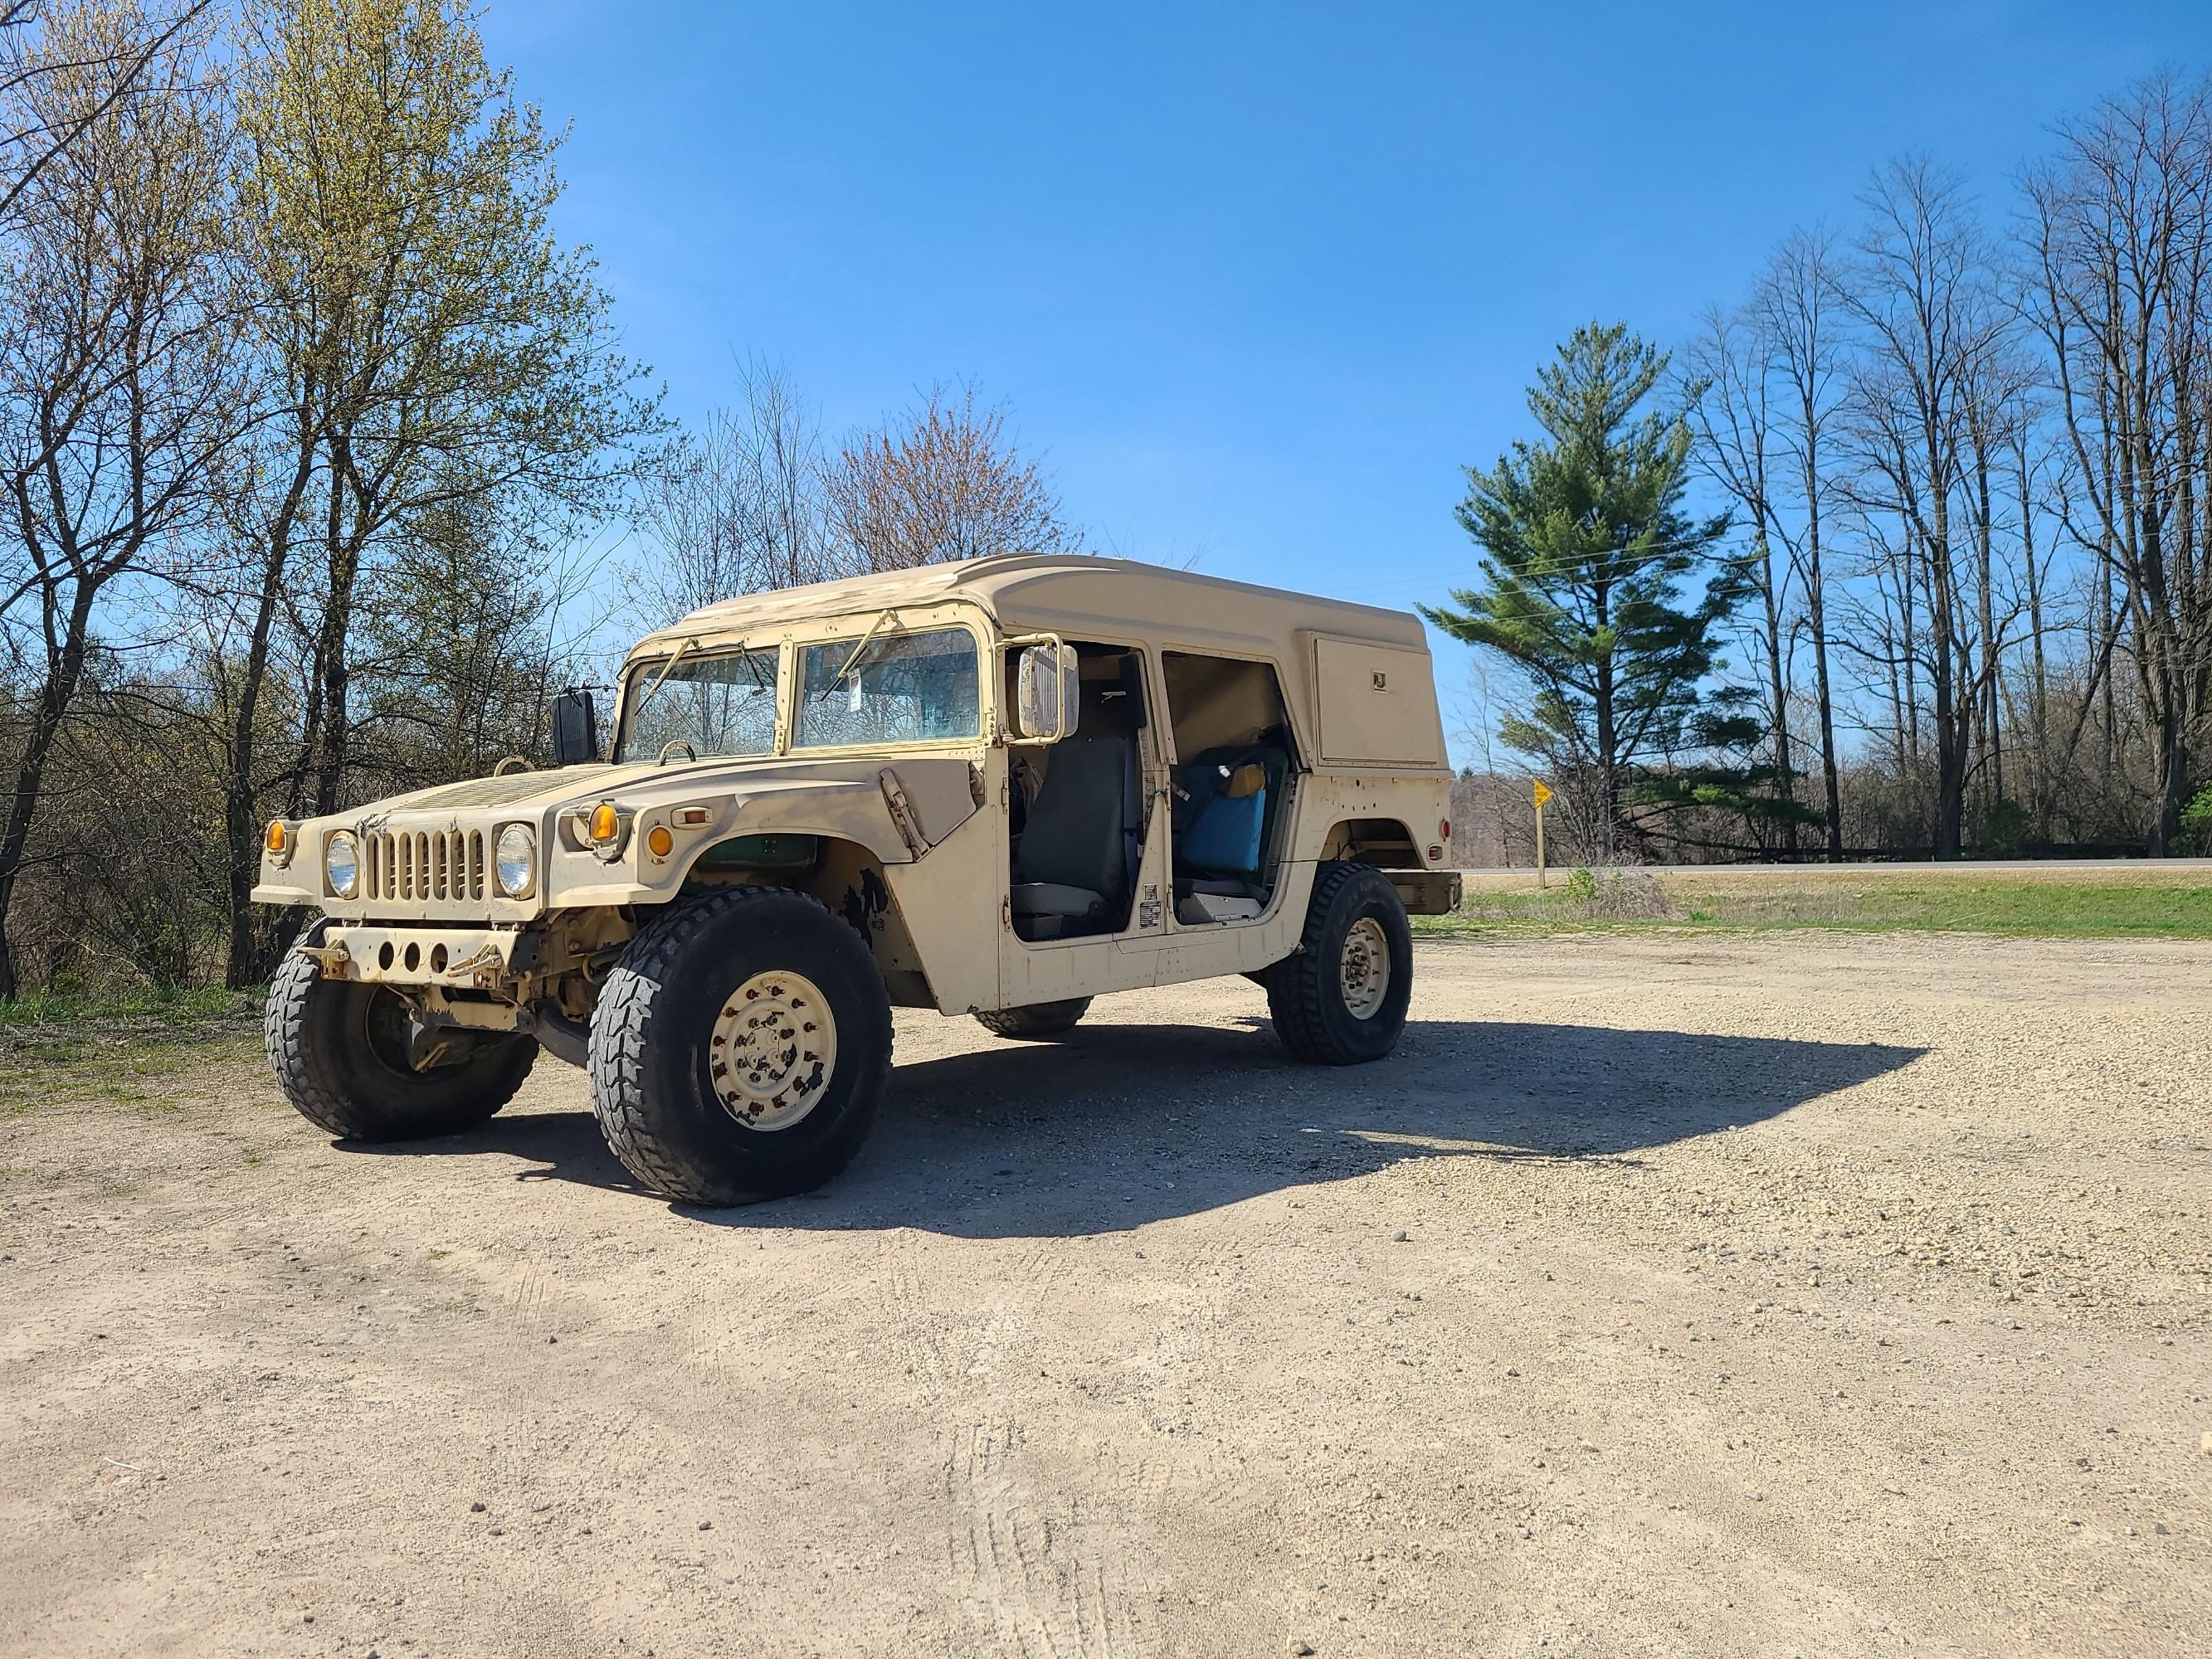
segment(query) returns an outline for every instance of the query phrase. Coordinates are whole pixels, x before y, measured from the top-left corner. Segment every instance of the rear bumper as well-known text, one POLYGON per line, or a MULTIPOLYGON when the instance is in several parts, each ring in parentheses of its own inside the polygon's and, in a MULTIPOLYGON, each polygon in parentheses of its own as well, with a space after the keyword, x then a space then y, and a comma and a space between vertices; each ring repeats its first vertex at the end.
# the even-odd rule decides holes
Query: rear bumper
POLYGON ((397 926, 337 923, 326 927, 317 945, 301 947, 318 961, 325 978, 352 981, 490 989, 528 972, 537 951, 538 936, 514 929, 397 926))
POLYGON ((1393 869, 1385 872, 1410 915, 1437 915, 1449 914, 1459 907, 1463 885, 1459 871, 1419 871, 1393 869))

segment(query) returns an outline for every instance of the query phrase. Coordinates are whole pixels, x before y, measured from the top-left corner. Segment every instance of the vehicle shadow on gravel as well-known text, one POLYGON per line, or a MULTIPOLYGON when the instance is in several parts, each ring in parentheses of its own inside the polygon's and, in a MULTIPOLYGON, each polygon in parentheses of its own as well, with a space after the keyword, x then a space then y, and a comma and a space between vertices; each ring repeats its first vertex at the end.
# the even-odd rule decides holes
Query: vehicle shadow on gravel
MULTIPOLYGON (((1273 1191, 1368 1173, 1406 1159, 1444 1157, 1632 1161, 1640 1152, 1763 1120, 1903 1067, 1927 1051, 1917 1048, 1505 1022, 1411 1021, 1395 1054, 1375 1065, 1340 1069, 1301 1066, 1283 1054, 1263 1018, 1246 1018, 1228 1026, 1084 1025, 1052 1042, 994 1042, 980 1049, 899 1066, 872 1139, 853 1166, 824 1191, 736 1210, 685 1212, 715 1224, 836 1230, 902 1225, 979 1238, 1109 1232, 1231 1204, 1273 1191)), ((642 1192, 606 1149, 588 1112, 528 1112, 498 1117, 467 1135, 386 1151, 417 1154, 504 1153, 538 1164, 517 1176, 642 1192)))

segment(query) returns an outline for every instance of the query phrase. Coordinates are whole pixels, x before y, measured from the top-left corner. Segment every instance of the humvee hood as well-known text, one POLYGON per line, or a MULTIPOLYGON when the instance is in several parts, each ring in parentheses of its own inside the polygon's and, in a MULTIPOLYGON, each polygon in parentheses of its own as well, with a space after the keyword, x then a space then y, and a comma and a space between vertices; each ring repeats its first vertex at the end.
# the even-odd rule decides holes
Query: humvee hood
POLYGON ((583 764, 548 770, 520 772, 441 786, 374 801, 346 816, 370 821, 388 813, 512 807, 530 813, 580 799, 619 799, 625 789, 651 788, 657 794, 671 784, 683 780, 738 788, 755 781, 781 782, 823 774, 823 764, 764 757, 755 758, 720 758, 670 765, 656 763, 583 764))
POLYGON ((414 834, 469 825, 485 833, 504 821, 538 821, 606 801, 647 823, 682 805, 707 807, 713 825, 745 834, 781 830, 841 836, 860 842, 885 860, 905 861, 947 834, 975 811, 983 798, 980 775, 964 757, 829 755, 713 758, 685 763, 590 764, 474 780, 391 797, 333 816, 329 822, 373 832, 393 830, 414 834))
POLYGON ((441 786, 381 799, 362 810, 368 813, 398 811, 479 808, 532 803, 588 788, 610 773, 637 769, 592 764, 545 771, 519 772, 441 786))

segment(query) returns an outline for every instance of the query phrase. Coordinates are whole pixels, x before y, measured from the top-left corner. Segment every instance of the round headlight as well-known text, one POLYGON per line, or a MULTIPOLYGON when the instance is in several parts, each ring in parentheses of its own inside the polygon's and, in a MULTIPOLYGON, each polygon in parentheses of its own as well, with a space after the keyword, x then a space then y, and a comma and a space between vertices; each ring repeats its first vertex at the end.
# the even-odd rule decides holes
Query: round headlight
POLYGON ((358 845, 353 833, 342 830, 332 832, 326 839, 325 848, 325 869, 330 891, 338 899, 352 899, 356 894, 360 871, 358 845))
POLYGON ((503 894, 513 898, 527 897, 534 884, 537 849, 534 831, 526 823, 511 823, 501 830, 495 845, 497 882, 503 894))

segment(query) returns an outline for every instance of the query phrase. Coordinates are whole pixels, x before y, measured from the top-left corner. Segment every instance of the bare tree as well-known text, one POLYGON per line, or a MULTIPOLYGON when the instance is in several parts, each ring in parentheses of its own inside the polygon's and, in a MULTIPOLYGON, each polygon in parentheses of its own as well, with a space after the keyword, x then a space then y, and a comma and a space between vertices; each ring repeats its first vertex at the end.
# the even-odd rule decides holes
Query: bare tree
POLYGON ((1856 489, 1863 506, 1895 515, 1925 604, 1924 668, 1930 682, 1936 762, 1935 849, 1938 857, 1955 857, 1963 845, 1966 791, 1988 665, 1978 664, 1977 637, 1966 617, 1956 510, 1968 471, 1969 416, 1973 383, 2002 332, 1991 283, 1991 257, 1957 179, 1922 157, 1897 161, 1876 173, 1864 199, 1869 216, 1854 268, 1839 294, 1859 333, 1862 353, 1852 374, 1850 423, 1863 476, 1856 489))
POLYGON ((18 976, 4 924, 22 872, 55 744, 83 681, 109 593, 205 517, 215 463, 238 431, 234 318, 224 310, 219 272, 226 137, 220 110, 196 91, 206 40, 126 0, 101 0, 48 19, 36 73, 17 80, 9 126, 73 134, 17 200, 0 283, 12 301, 0 334, 0 486, 7 508, 3 614, 30 666, 27 713, 0 837, 0 998, 15 994, 18 976), (112 64, 137 59, 152 39, 167 41, 125 97, 114 96, 112 64))
POLYGON ((980 405, 975 386, 963 383, 955 392, 934 386, 918 404, 876 428, 848 435, 826 471, 825 493, 841 556, 852 569, 884 570, 1017 551, 1080 551, 1083 539, 1067 525, 1039 460, 1023 455, 1008 429, 1005 407, 980 405))
POLYGON ((2015 561, 2033 558, 2031 503, 2013 519, 2006 474, 2031 419, 2030 391, 2036 370, 2016 352, 2008 329, 1971 364, 1963 381, 1966 447, 1961 480, 1974 562, 1971 573, 1978 658, 1974 699, 1977 712, 1975 774, 1980 784, 1984 825, 2015 811, 2004 781, 2007 749, 2002 682, 2005 653, 2014 643, 2012 629, 2022 608, 2023 573, 2015 561))
MULTIPOLYGON (((1790 731, 1791 642, 1787 607, 1788 563, 1776 551, 1788 544, 1769 464, 1777 443, 1770 400, 1777 345, 1758 309, 1741 316, 1717 307, 1709 312, 1687 355, 1684 403, 1701 441, 1696 451, 1700 466, 1741 507, 1753 544, 1743 567, 1761 605, 1752 637, 1766 676, 1768 739, 1771 745, 1777 795, 1786 805, 1795 801, 1795 777, 1790 731)), ((1781 823, 1786 846, 1794 851, 1798 844, 1798 821, 1785 815, 1781 823)))
POLYGON ((630 605, 643 625, 654 628, 720 599, 825 580, 839 573, 824 489, 824 455, 817 424, 784 368, 752 361, 741 367, 738 402, 711 410, 700 426, 683 434, 644 479, 638 520, 648 546, 631 570, 630 605))
POLYGON ((1833 314, 1838 277, 1832 236, 1823 230, 1795 232, 1778 250, 1757 283, 1751 305, 1768 347, 1767 365, 1778 383, 1774 418, 1776 436, 1794 467, 1798 509, 1794 529, 1783 529, 1805 597, 1805 622, 1813 655, 1816 714, 1821 756, 1827 852, 1832 860, 1844 855, 1827 603, 1828 578, 1823 540, 1824 513, 1831 487, 1829 432, 1841 387, 1841 352, 1833 314))
POLYGON ((2152 728, 2156 775, 2150 849, 2164 853, 2176 839, 2191 781, 2192 744, 2201 738, 2212 665, 2212 580, 2204 523, 2207 459, 2212 457, 2212 83, 2159 75, 2103 103, 2088 118, 2062 127, 2059 158, 2032 176, 2033 315, 2049 346, 2060 412, 2092 522, 2076 530, 2120 584, 2136 690, 2152 728))

